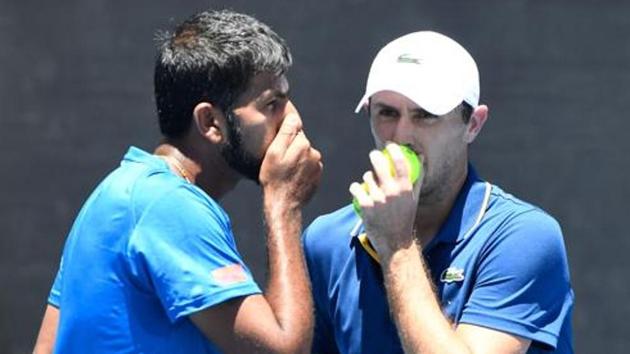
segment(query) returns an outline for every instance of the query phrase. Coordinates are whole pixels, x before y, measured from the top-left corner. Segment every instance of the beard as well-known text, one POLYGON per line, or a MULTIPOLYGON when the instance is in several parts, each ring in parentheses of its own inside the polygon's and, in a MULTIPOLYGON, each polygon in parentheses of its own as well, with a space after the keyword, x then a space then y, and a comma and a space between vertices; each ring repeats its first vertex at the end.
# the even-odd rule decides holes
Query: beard
POLYGON ((451 195, 454 188, 461 188, 461 185, 457 184, 466 179, 466 174, 461 175, 460 171, 463 172, 461 166, 466 166, 466 161, 462 159, 465 153, 461 153, 452 152, 451 155, 443 156, 440 164, 434 164, 430 167, 425 167, 424 171, 427 173, 420 192, 420 201, 425 204, 434 204, 442 201, 451 195), (453 154, 457 154, 455 157, 453 154))
POLYGON ((243 144, 242 130, 239 122, 236 118, 231 110, 227 110, 226 116, 228 133, 228 140, 221 148, 220 153, 230 167, 242 175, 260 185, 259 176, 262 163, 262 158, 259 158, 248 152, 244 149, 243 144))

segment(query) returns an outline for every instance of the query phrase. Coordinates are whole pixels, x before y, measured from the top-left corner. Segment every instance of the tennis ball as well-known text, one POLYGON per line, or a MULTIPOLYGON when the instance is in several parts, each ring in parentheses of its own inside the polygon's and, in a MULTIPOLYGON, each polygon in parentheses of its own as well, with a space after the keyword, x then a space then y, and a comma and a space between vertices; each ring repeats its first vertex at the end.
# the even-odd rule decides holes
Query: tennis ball
MULTIPOLYGON (((399 145, 405 159, 409 173, 409 181, 413 184, 418 180, 422 172, 422 166, 416 154, 412 149, 405 145, 399 145)), ((390 163, 390 173, 393 177, 396 174, 395 169, 395 165, 389 152, 386 148, 381 150, 390 163)), ((357 215, 361 216, 361 209, 357 199, 353 198, 353 207, 357 215)), ((361 185, 366 191, 370 190, 365 182, 361 185)))

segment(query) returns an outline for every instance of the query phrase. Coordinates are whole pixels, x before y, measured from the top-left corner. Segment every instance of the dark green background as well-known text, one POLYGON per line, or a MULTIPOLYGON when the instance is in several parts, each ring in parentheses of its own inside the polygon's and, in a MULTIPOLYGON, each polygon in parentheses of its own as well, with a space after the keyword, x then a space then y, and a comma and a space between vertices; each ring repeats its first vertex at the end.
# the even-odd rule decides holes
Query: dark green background
MULTIPOLYGON (((295 64, 290 73, 293 98, 301 113, 311 140, 323 153, 326 171, 318 193, 305 212, 306 222, 349 201, 347 187, 367 166, 367 151, 373 146, 365 118, 351 113, 362 93, 370 61, 380 47, 395 37, 419 29, 435 29, 451 36, 465 46, 477 60, 481 74, 481 100, 490 106, 490 119, 473 148, 472 157, 481 175, 520 197, 540 205, 556 217, 563 225, 577 300, 574 317, 575 342, 578 353, 627 353, 630 341, 625 322, 630 316, 629 236, 624 224, 630 218, 625 204, 629 199, 628 176, 630 77, 630 1, 535 1, 513 0, 477 1, 363 1, 359 0, 283 1, 156 1, 68 0, 64 1, 0 0, 0 224, 3 230, 0 243, 0 353, 29 353, 37 330, 67 231, 83 201, 103 176, 115 166, 130 144, 151 150, 158 138, 152 91, 152 72, 155 30, 168 28, 199 9, 228 7, 258 16, 285 37, 293 50, 295 64)), ((245 181, 224 201, 235 227, 239 248, 260 281, 264 282, 265 255, 257 186, 245 181)))

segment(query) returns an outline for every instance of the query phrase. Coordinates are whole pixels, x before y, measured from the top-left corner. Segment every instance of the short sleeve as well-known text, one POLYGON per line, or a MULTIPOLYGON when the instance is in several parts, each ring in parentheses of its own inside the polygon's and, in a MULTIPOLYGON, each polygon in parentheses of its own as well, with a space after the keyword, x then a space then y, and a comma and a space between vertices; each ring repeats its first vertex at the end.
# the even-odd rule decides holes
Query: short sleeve
POLYGON ((61 298, 62 275, 63 273, 63 256, 61 259, 59 268, 57 272, 51 289, 48 298, 48 303, 56 308, 60 308, 61 298))
POLYGON ((160 198, 142 214, 137 226, 130 240, 129 255, 131 266, 141 283, 156 293, 172 322, 182 317, 236 297, 249 295, 261 292, 241 258, 237 250, 227 215, 215 202, 188 187, 181 186, 167 195, 160 198))
POLYGON ((549 347, 556 347, 559 335, 565 321, 569 320, 573 302, 573 294, 570 283, 567 258, 560 228, 556 221, 542 211, 532 210, 523 213, 506 222, 483 250, 478 265, 477 278, 470 297, 464 308, 460 323, 468 323, 491 328, 524 337, 549 347))

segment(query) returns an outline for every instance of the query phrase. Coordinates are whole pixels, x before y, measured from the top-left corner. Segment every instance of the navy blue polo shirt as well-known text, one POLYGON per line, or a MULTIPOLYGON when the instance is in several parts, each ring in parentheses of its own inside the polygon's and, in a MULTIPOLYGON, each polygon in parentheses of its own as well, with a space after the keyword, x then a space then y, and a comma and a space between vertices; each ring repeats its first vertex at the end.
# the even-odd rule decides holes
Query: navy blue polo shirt
MULTIPOLYGON (((477 325, 531 339, 532 345, 527 353, 572 353, 571 315, 574 299, 570 283, 567 257, 560 227, 552 217, 540 209, 517 198, 480 179, 471 166, 468 176, 447 219, 436 236, 423 250, 443 311, 452 322, 477 325)), ((403 353, 396 328, 389 314, 389 309, 378 258, 365 236, 361 221, 349 205, 330 214, 319 217, 305 231, 303 240, 316 309, 316 326, 313 353, 403 353)))

